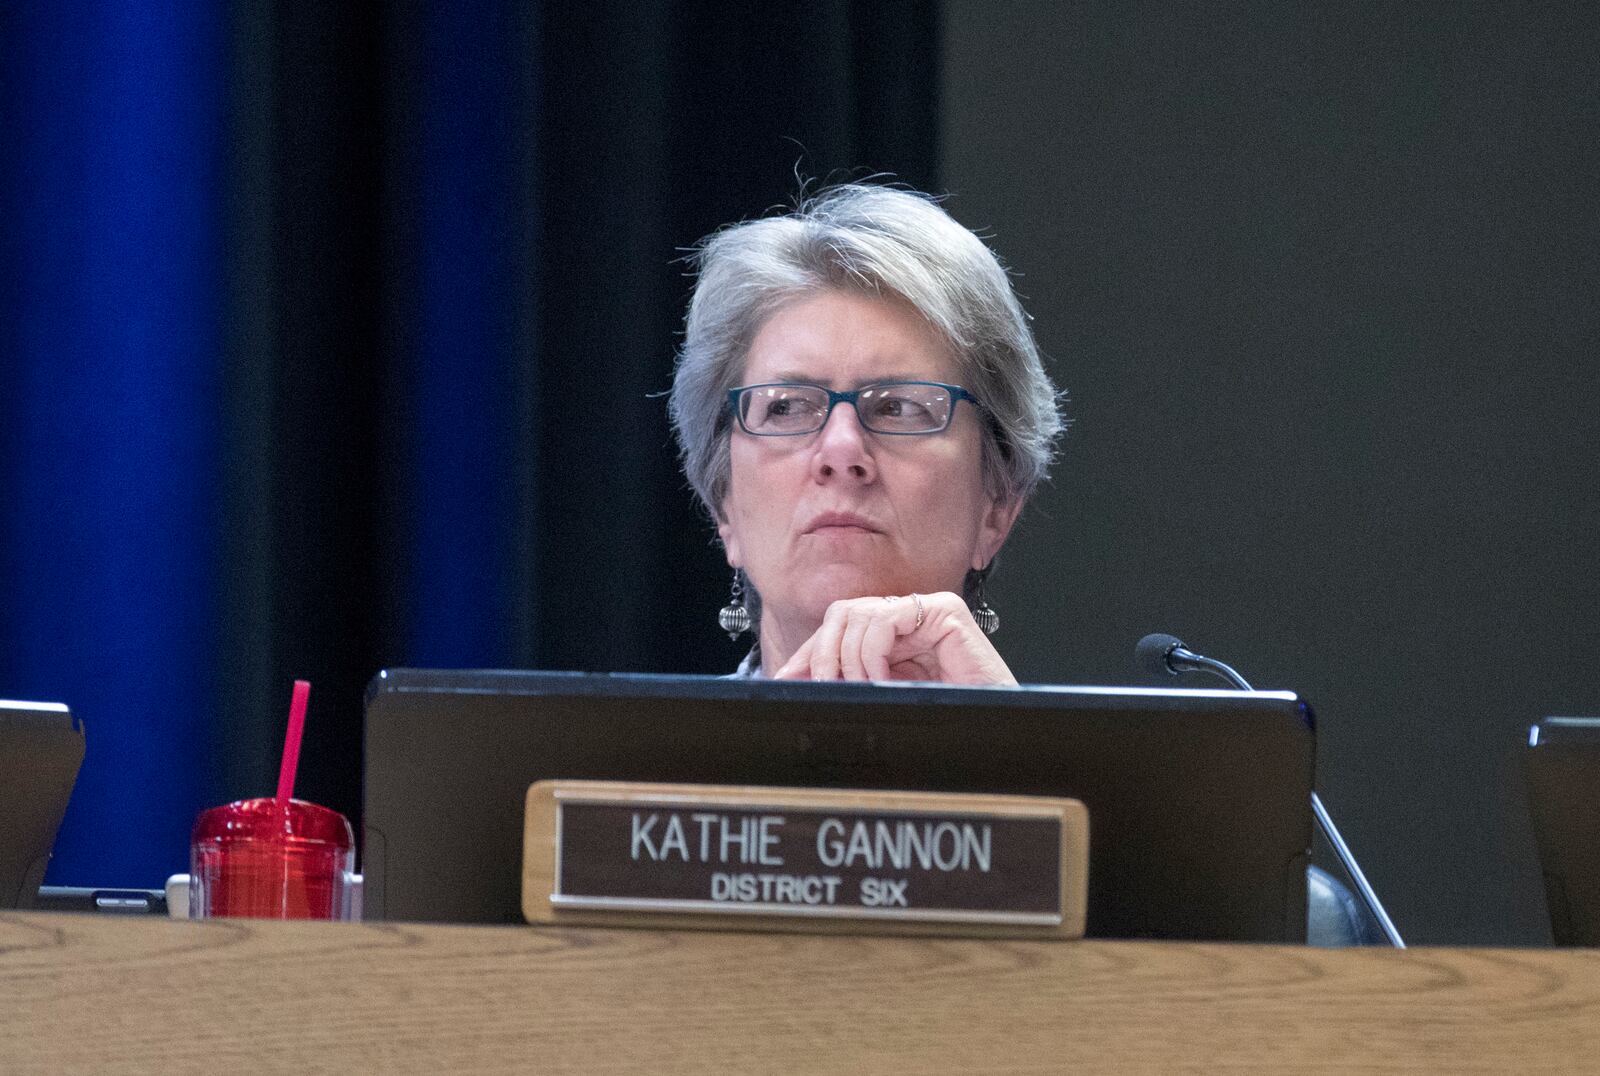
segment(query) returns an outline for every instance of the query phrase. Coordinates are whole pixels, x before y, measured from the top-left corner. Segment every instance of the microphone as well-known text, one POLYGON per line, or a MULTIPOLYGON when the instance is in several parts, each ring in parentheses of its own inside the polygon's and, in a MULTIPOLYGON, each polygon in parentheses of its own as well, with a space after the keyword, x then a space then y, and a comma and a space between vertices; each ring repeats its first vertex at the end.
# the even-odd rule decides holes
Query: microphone
POLYGON ((1251 691, 1253 687, 1235 670, 1226 664, 1191 651, 1176 637, 1160 633, 1152 633, 1141 639, 1135 649, 1135 658, 1138 666, 1154 676, 1169 675, 1176 677, 1189 672, 1206 672, 1224 679, 1240 690, 1251 691))
MULTIPOLYGON (((1167 674, 1175 677, 1192 672, 1204 672, 1222 679, 1241 691, 1254 691, 1251 686, 1232 666, 1189 650, 1177 637, 1160 633, 1153 633, 1141 638, 1135 649, 1135 660, 1140 668, 1153 675, 1167 674)), ((1393 947, 1406 948, 1405 944, 1341 835, 1317 793, 1314 789, 1311 793, 1311 805, 1317 822, 1368 909, 1393 947)))

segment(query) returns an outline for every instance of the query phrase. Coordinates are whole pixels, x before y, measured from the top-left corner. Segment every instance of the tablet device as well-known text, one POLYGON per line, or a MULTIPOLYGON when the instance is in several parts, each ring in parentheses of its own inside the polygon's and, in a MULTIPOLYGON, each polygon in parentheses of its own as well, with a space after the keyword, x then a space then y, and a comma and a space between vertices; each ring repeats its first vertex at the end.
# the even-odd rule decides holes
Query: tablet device
POLYGON ((954 688, 934 685, 822 683, 631 675, 398 669, 380 673, 369 686, 365 720, 364 867, 368 919, 519 923, 524 800, 530 783, 548 778, 1074 796, 1088 806, 1090 832, 1088 932, 1091 936, 1304 941, 1314 743, 1311 710, 1291 693, 1100 687, 954 688))
POLYGON ((85 750, 85 739, 82 725, 63 704, 0 700, 0 908, 32 908, 44 877, 55 838, 67 806, 85 750))
POLYGON ((1600 946, 1600 718, 1549 717, 1531 727, 1524 763, 1531 817, 1542 869, 1554 942, 1560 946, 1600 946))
POLYGON ((122 889, 101 887, 41 886, 35 899, 34 908, 40 911, 126 915, 168 915, 167 895, 164 890, 140 889, 122 889))

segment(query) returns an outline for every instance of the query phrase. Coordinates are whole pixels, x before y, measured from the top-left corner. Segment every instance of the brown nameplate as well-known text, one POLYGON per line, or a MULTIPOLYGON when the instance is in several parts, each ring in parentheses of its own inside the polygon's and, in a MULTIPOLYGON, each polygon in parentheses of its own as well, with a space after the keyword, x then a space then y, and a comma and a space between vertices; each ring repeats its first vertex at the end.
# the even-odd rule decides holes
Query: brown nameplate
POLYGON ((1087 893, 1088 810, 1077 800, 1039 797, 543 780, 528 789, 521 906, 529 923, 590 923, 756 929, 1082 937, 1087 893))

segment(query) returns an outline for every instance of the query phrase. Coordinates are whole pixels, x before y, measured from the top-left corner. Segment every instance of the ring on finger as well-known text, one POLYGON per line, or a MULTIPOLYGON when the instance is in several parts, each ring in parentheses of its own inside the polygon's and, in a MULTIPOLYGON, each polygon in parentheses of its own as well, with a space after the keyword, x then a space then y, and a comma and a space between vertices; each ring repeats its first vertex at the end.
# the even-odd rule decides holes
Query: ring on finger
POLYGON ((921 596, 914 592, 910 596, 915 604, 917 613, 914 630, 919 629, 923 625, 925 617, 925 609, 921 596))

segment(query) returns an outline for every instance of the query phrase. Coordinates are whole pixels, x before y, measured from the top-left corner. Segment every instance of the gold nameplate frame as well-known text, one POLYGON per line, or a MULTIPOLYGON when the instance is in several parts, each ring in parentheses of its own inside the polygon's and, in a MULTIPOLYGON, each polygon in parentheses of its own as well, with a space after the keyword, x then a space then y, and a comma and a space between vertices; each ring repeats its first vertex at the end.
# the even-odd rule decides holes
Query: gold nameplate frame
POLYGON ((528 790, 524 845, 522 909, 528 922, 775 930, 1078 938, 1084 931, 1087 893, 1088 813, 1078 800, 1042 797, 582 781, 539 781, 528 790))

